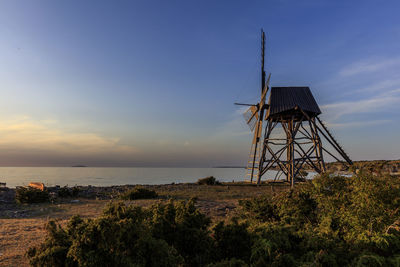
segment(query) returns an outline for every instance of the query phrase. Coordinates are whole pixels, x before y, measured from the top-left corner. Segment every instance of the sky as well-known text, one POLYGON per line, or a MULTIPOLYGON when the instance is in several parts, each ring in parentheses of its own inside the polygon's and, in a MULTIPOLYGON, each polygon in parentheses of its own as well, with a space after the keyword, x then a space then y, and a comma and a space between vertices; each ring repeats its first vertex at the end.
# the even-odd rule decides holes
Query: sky
POLYGON ((253 1, 151 1, 103 1, 1 0, 0 5, 0 166, 70 166, 76 164, 101 166, 209 167, 213 166, 246 164, 252 137, 242 115, 243 109, 232 104, 236 102, 256 102, 260 93, 260 28, 266 32, 266 71, 272 73, 271 86, 309 86, 322 111, 322 118, 353 160, 400 159, 400 16, 400 1, 339 1, 317 0, 294 1, 288 0, 253 1))

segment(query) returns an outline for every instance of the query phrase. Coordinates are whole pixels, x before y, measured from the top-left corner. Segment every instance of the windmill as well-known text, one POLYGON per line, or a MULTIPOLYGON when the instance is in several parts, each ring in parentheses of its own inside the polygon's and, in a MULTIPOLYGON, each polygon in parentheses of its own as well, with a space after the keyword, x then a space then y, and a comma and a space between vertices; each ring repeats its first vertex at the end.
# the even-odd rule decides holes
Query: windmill
POLYGON ((307 166, 318 173, 322 173, 326 171, 323 153, 326 153, 336 160, 345 164, 354 164, 319 117, 321 112, 313 96, 309 87, 271 87, 268 103, 266 105, 266 97, 269 90, 269 85, 271 74, 268 75, 267 81, 265 81, 266 74, 264 69, 265 57, 265 33, 261 30, 261 93, 260 102, 253 104, 234 103, 238 105, 250 106, 243 115, 253 134, 247 169, 251 184, 256 177, 256 183, 260 185, 262 176, 269 170, 277 170, 274 180, 278 179, 283 173, 287 181, 293 187, 296 179, 302 176, 301 170, 307 166), (321 136, 329 143, 334 153, 322 145, 321 136), (264 120, 266 124, 263 131, 264 120))

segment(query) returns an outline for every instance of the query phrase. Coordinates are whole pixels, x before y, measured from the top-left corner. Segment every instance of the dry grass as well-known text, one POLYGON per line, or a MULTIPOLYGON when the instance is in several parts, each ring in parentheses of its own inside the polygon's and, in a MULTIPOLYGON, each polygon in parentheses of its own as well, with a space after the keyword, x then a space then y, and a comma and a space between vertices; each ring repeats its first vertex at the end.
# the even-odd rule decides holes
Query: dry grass
POLYGON ((187 199, 194 197, 200 200, 210 201, 233 200, 243 199, 267 193, 275 192, 289 189, 286 185, 277 184, 273 185, 266 185, 258 186, 249 184, 235 183, 223 183, 225 184, 212 186, 206 185, 187 184, 167 185, 163 185, 147 186, 156 191, 160 197, 180 199, 187 199))
POLYGON ((28 266, 28 262, 24 255, 26 250, 31 246, 39 244, 45 237, 45 231, 44 226, 49 219, 55 219, 63 225, 73 214, 79 214, 85 217, 93 217, 100 214, 104 206, 109 201, 99 200, 82 200, 78 203, 50 204, 23 205, 22 208, 26 210, 37 211, 31 218, 13 218, 9 219, 5 218, 0 219, 0 266, 28 266))
MULTIPOLYGON (((101 214, 104 207, 111 200, 96 200, 80 199, 78 203, 69 203, 69 202, 58 204, 39 204, 13 205, 14 209, 7 212, 26 212, 26 218, 8 218, 6 217, 0 218, 0 266, 28 266, 28 261, 25 256, 26 250, 30 247, 38 244, 44 240, 45 236, 45 231, 44 226, 49 219, 55 219, 63 226, 71 216, 78 214, 84 217, 95 217, 101 214)), ((226 220, 235 215, 237 211, 238 200, 252 197, 263 194, 267 194, 276 191, 286 190, 287 186, 271 186, 267 185, 258 187, 253 185, 227 184, 215 186, 188 184, 178 184, 176 185, 162 185, 144 186, 157 191, 159 198, 155 199, 127 201, 130 204, 146 207, 161 201, 166 201, 171 198, 176 199, 188 199, 193 197, 197 198, 197 206, 207 215, 213 218, 214 221, 226 220)))

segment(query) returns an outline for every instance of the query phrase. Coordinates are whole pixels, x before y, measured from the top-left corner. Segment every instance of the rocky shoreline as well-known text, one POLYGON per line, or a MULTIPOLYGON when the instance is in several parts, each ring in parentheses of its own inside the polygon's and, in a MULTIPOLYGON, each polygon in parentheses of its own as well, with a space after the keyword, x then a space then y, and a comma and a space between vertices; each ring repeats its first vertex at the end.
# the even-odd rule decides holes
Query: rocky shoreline
POLYGON ((400 160, 375 160, 371 161, 357 161, 353 162, 353 166, 348 166, 343 164, 339 162, 331 162, 326 164, 327 170, 331 172, 355 171, 359 170, 363 170, 363 169, 375 174, 382 174, 399 175, 400 169, 400 160))

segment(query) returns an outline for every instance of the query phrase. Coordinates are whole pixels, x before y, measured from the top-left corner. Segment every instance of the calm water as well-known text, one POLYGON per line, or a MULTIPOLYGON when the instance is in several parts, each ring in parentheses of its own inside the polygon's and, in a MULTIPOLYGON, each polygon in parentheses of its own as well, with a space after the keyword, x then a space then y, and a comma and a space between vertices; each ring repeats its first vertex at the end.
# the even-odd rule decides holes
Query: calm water
MULTIPOLYGON (((243 181, 247 170, 240 168, 105 168, 85 167, 81 168, 73 167, 0 167, 0 182, 6 182, 8 187, 12 187, 26 185, 30 182, 42 182, 49 186, 58 185, 62 186, 67 185, 85 185, 102 186, 132 184, 161 184, 189 182, 194 182, 201 178, 209 176, 213 176, 222 181, 243 181)), ((265 179, 273 179, 276 173, 275 171, 267 172, 265 179)))

